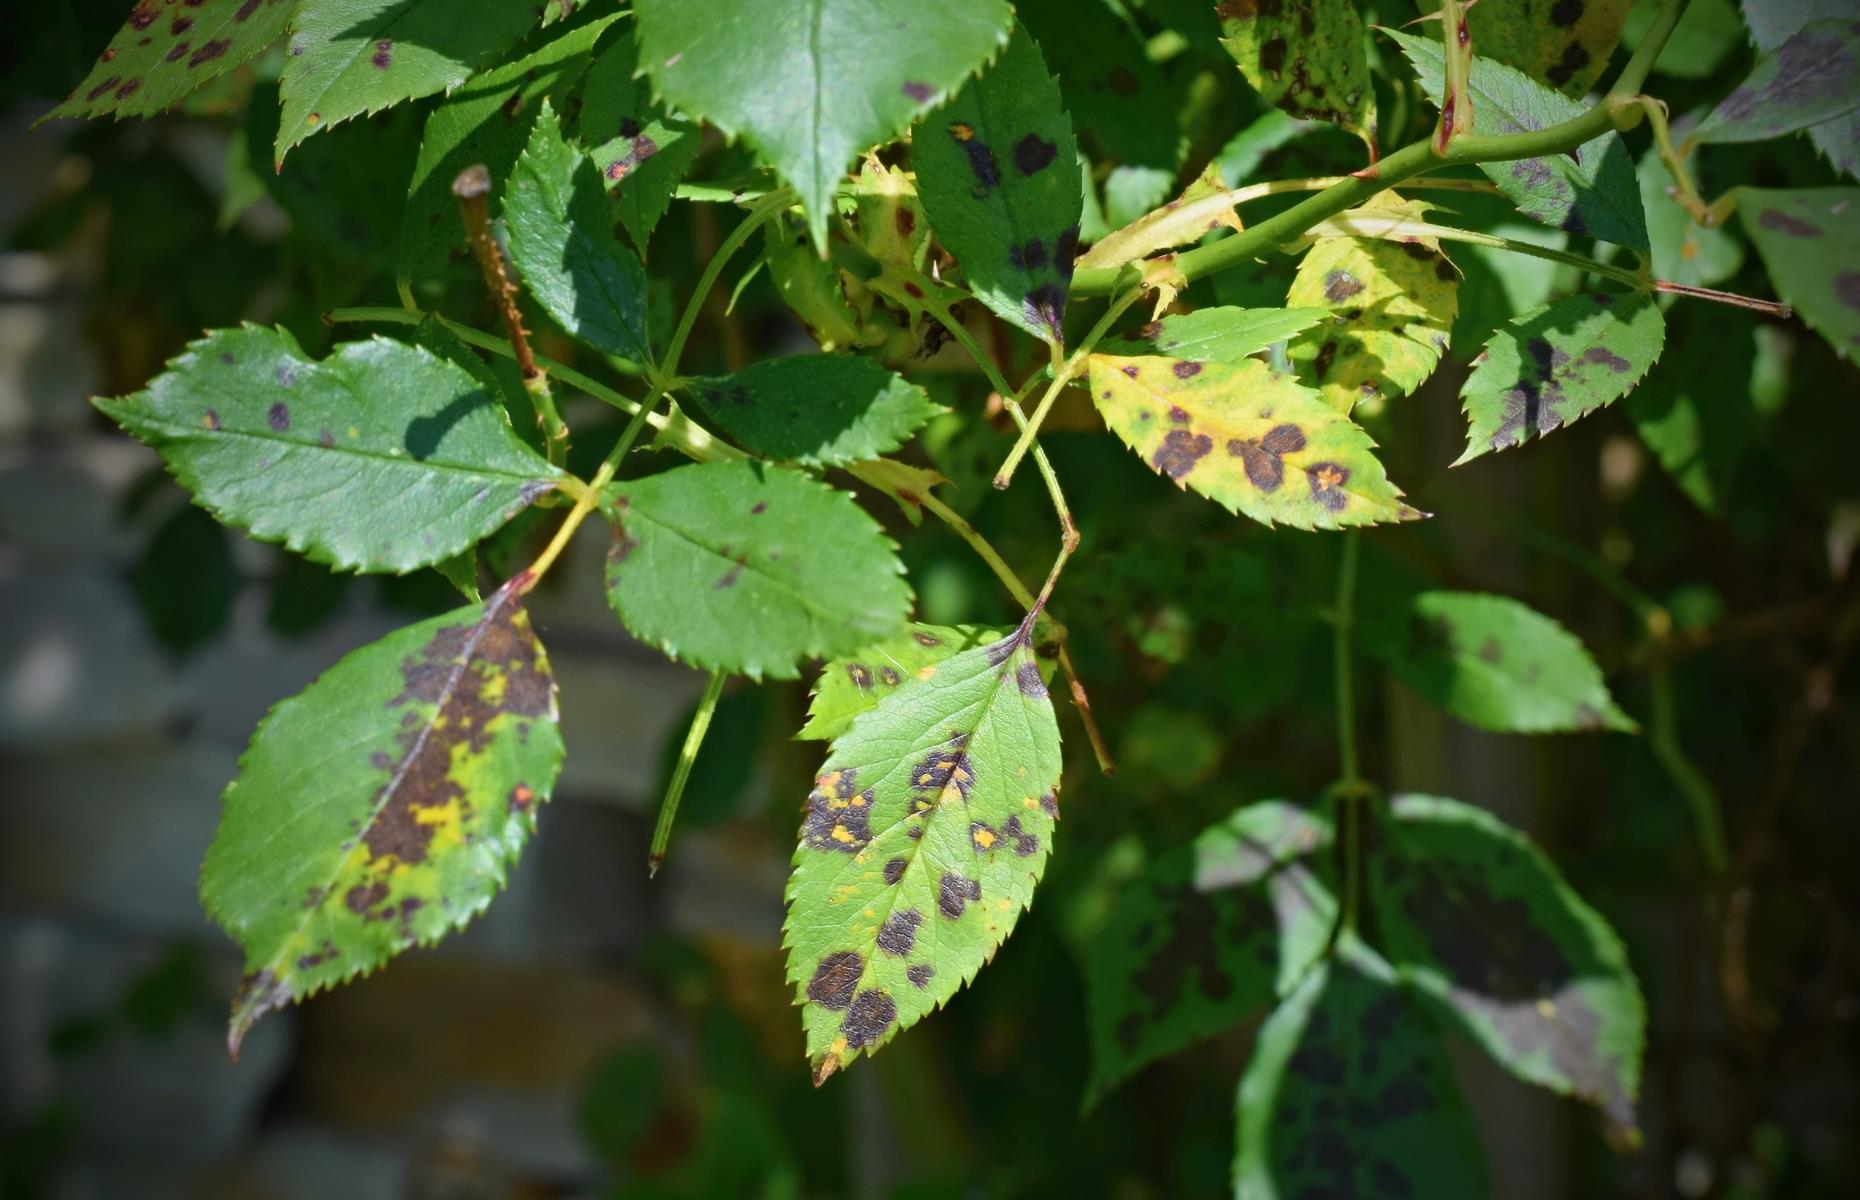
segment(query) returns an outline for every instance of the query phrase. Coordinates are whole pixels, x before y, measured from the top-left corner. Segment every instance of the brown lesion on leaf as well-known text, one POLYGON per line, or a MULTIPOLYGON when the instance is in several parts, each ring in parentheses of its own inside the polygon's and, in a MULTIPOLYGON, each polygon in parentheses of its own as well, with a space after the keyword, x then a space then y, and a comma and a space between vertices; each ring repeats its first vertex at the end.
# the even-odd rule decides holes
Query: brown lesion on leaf
POLYGON ((887 953, 900 957, 908 955, 914 947, 916 932, 924 919, 923 913, 915 909, 907 909, 891 914, 880 929, 876 939, 877 946, 887 953))
POLYGON ((938 887, 938 909, 943 916, 950 919, 959 919, 963 914, 968 903, 981 901, 981 886, 979 881, 967 878, 954 871, 945 871, 940 877, 938 887))
POLYGON ((926 794, 926 799, 936 802, 952 799, 967 800, 973 784, 973 771, 965 749, 962 748, 964 743, 936 748, 912 768, 910 786, 913 791, 926 794))
POLYGON ((921 989, 927 986, 934 977, 935 973, 934 967, 926 962, 909 965, 906 972, 907 979, 915 986, 921 989))
POLYGON ((864 960, 857 952, 842 951, 827 955, 820 960, 806 988, 808 999, 830 1010, 845 1011, 852 1002, 853 995, 864 969, 864 960))
POLYGON ((873 676, 870 667, 863 663, 849 662, 845 666, 846 673, 853 685, 862 691, 870 691, 873 686, 873 676))
POLYGON ((871 1047, 881 1041, 896 1022, 897 1014, 895 1002, 888 993, 875 989, 868 989, 858 993, 852 1002, 842 1026, 841 1031, 849 1047, 856 1049, 871 1047))
POLYGON ((892 858, 885 863, 883 869, 883 877, 887 886, 895 886, 902 878, 909 864, 905 858, 892 858))
POLYGON ((1312 498, 1319 504, 1332 512, 1340 512, 1347 506, 1348 498, 1345 487, 1350 477, 1350 469, 1334 462, 1320 462, 1307 467, 1307 480, 1312 498))
POLYGON ((1017 813, 1009 816, 1002 828, 1002 836, 1010 845, 1017 857, 1030 857, 1040 849, 1040 838, 1024 827, 1017 813))
POLYGON ((1256 439, 1230 439, 1226 448, 1229 455, 1241 458, 1245 476, 1254 487, 1265 493, 1275 492, 1282 485, 1285 466, 1283 456, 1304 449, 1307 440, 1299 426, 1284 422, 1269 430, 1263 437, 1256 439))
POLYGON ((873 790, 857 791, 857 769, 848 768, 826 772, 818 777, 808 800, 807 814, 801 831, 803 843, 811 849, 855 854, 871 840, 870 816, 873 799, 873 790))
POLYGON ((1169 431, 1152 458, 1152 465, 1161 473, 1179 483, 1213 448, 1212 438, 1204 434, 1197 434, 1185 429, 1177 428, 1169 431))

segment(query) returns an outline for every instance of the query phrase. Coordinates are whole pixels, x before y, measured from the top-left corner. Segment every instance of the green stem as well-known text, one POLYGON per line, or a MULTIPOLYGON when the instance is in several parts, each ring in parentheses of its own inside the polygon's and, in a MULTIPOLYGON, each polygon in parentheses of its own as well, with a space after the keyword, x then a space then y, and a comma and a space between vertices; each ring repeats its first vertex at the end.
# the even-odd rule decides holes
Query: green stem
POLYGON ((706 297, 730 259, 767 220, 794 202, 793 194, 788 188, 782 188, 757 200, 738 224, 725 238, 706 265, 683 312, 660 364, 659 375, 665 380, 675 375, 686 343, 706 297))
POLYGON ((994 479, 993 484, 997 489, 1007 489, 1022 457, 1026 454, 1057 396, 1082 367, 1087 356, 1112 325, 1141 295, 1141 288, 1135 285, 1113 301, 1072 354, 1055 367, 1053 377, 1039 403, 994 479))
POLYGON ((712 671, 688 731, 666 793, 661 802, 649 852, 648 865, 649 876, 655 876, 665 859, 674 820, 692 769, 718 702, 726 675, 721 671, 712 671))

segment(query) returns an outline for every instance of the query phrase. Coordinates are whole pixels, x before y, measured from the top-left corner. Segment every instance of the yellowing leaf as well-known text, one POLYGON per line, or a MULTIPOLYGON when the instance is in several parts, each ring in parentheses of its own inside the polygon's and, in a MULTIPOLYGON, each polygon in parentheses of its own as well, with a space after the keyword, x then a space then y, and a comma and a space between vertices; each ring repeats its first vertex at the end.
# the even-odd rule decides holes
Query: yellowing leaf
MULTIPOLYGON (((1575 97, 1587 91, 1601 74, 1620 39, 1630 0, 1484 0, 1466 7, 1475 54, 1505 63, 1540 81, 1544 81, 1575 97)), ((1418 6, 1425 13, 1440 10, 1440 0, 1421 0, 1418 6)))
POLYGON ((1094 268, 1117 267, 1160 250, 1196 242, 1208 233, 1223 226, 1239 231, 1242 222, 1232 210, 1252 189, 1226 189, 1218 165, 1211 164, 1180 197, 1099 240, 1076 261, 1079 267, 1094 268))
POLYGON ((1294 117, 1330 121, 1360 135, 1373 147, 1375 139, 1375 102, 1364 45, 1364 27, 1353 0, 1224 0, 1216 6, 1225 45, 1247 80, 1265 100, 1294 117))

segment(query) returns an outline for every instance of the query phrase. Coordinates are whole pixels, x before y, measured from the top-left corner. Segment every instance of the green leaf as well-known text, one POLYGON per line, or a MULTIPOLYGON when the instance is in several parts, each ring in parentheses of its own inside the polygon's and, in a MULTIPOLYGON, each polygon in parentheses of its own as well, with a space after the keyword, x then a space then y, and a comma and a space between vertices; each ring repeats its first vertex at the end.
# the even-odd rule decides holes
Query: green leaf
POLYGON ((1155 860, 1137 882, 1117 897, 1108 922, 1085 945, 1093 1072, 1086 1101, 1089 1106, 1140 1066, 1231 1028, 1290 990, 1327 948, 1337 912, 1331 856, 1334 832, 1329 803, 1316 810, 1276 800, 1243 806, 1184 846, 1155 860))
POLYGON ((205 908, 245 949, 247 974, 233 1008, 229 1043, 234 1052, 253 1023, 266 1013, 367 972, 411 946, 432 943, 485 909, 535 827, 537 807, 549 797, 563 759, 553 676, 513 585, 488 600, 402 629, 345 657, 298 696, 279 703, 260 725, 223 800, 221 822, 202 869, 201 894, 205 908))
POLYGON ((1460 394, 1469 426, 1467 447, 1455 465, 1492 451, 1507 449, 1567 425, 1628 393, 1659 357, 1664 343, 1664 316, 1650 294, 1595 292, 1567 297, 1524 313, 1494 334, 1460 394))
POLYGON ((1280 4, 1236 3, 1216 6, 1221 19, 1222 41, 1249 83, 1269 103, 1292 116, 1335 123, 1374 143, 1375 99, 1365 48, 1365 28, 1352 0, 1286 0, 1280 4))
POLYGON ((1074 266, 1082 211, 1082 180, 1072 166, 1077 160, 1076 142, 1056 86, 1030 36, 1018 28, 1001 57, 943 108, 917 126, 912 137, 921 203, 940 242, 956 258, 975 297, 1006 321, 1053 344, 1061 341, 1067 289, 1074 266))
POLYGON ((1125 357, 1095 354, 1088 359, 1091 393, 1108 426, 1159 473, 1257 521, 1313 529, 1416 519, 1423 515, 1403 502, 1373 454, 1370 436, 1289 376, 1277 375, 1259 360, 1205 364, 1160 357, 1125 357))
POLYGON ((1052 846, 1061 765, 1060 740, 1051 700, 1034 659, 1031 615, 1011 637, 952 656, 888 695, 837 738, 810 795, 787 893, 784 938, 816 1084, 941 1006, 993 956, 1029 903, 1052 846))
POLYGON ((564 140, 559 121, 545 97, 528 143, 517 161, 505 192, 504 211, 511 255, 533 297, 566 332, 593 347, 646 365, 652 361, 646 314, 646 276, 638 258, 615 239, 600 173, 592 161, 564 140))
POLYGON ((1225 187, 1219 168, 1212 163, 1175 200, 1154 209, 1099 239, 1086 253, 1078 257, 1076 265, 1096 269, 1116 267, 1166 249, 1197 242, 1222 226, 1238 230, 1242 226, 1233 209, 1240 196, 1225 187))
MULTIPOLYGON (((1853 17, 1850 0, 1743 0, 1743 15, 1752 40, 1760 51, 1768 52, 1774 50, 1814 20, 1853 17)), ((1860 111, 1853 111, 1812 126, 1808 131, 1811 141, 1836 169, 1860 180, 1860 111)))
MULTIPOLYGON (((398 279, 403 285, 438 275, 455 254, 468 257, 457 199, 450 190, 455 177, 469 165, 484 164, 494 181, 505 181, 531 133, 537 109, 546 96, 559 106, 569 88, 588 69, 595 42, 620 15, 616 14, 579 25, 521 58, 473 78, 436 107, 427 119, 409 188, 400 245, 398 279)), ((493 219, 502 213, 503 195, 501 187, 488 198, 493 219)))
POLYGON ((1537 846, 1484 811, 1452 800, 1401 795, 1391 800, 1376 854, 1370 857, 1369 889, 1382 942, 1401 975, 1455 1025, 1519 1078, 1595 1104, 1621 1130, 1632 1130, 1646 1023, 1644 1004, 1621 943, 1603 918, 1570 889, 1537 846))
POLYGON ((931 418, 946 410, 930 401, 925 391, 870 359, 847 355, 817 354, 765 360, 731 376, 691 379, 687 391, 696 409, 741 446, 776 460, 815 466, 841 466, 874 458, 898 448, 931 418))
POLYGON ((779 295, 817 344, 826 349, 859 347, 865 344, 859 316, 848 302, 837 262, 815 254, 805 230, 784 215, 771 220, 765 228, 764 257, 779 295))
POLYGON ((1549 618, 1516 601, 1498 595, 1427 590, 1365 622, 1366 648, 1387 662, 1392 672, 1420 695, 1467 723, 1495 732, 1542 733, 1608 729, 1633 732, 1635 725, 1614 703, 1599 668, 1579 640, 1549 618))
POLYGON ((161 455, 175 477, 221 520, 333 566, 355 570, 403 572, 450 557, 492 532, 553 486, 563 476, 516 436, 496 395, 460 368, 420 348, 378 338, 343 345, 321 362, 308 357, 287 332, 247 325, 198 339, 143 391, 122 399, 95 401, 99 409, 161 455))
POLYGON ((1860 188, 1766 189, 1743 187, 1736 191, 1739 215, 1780 296, 1845 359, 1860 360, 1860 188))
MULTIPOLYGON (((1675 79, 1707 80, 1715 75, 1727 57, 1742 45, 1743 25, 1734 0, 1693 0, 1684 9, 1661 51, 1655 67, 1655 74, 1675 79)), ((1622 41, 1625 49, 1636 50, 1655 21, 1658 9, 1638 4, 1630 9, 1622 29, 1622 41)))
POLYGON ((587 75, 577 129, 583 144, 595 147, 590 154, 614 198, 616 212, 636 246, 644 250, 654 228, 665 212, 679 183, 702 147, 701 131, 696 122, 668 114, 652 97, 649 82, 639 75, 639 52, 630 30, 603 52, 587 75))
MULTIPOLYGON (((1465 8, 1475 53, 1521 71, 1533 80, 1547 82, 1573 98, 1583 96, 1603 73, 1619 40, 1630 8, 1629 0, 1484 0, 1465 8)), ((1417 7, 1428 14, 1440 10, 1440 0, 1421 0, 1417 7)), ((1492 132, 1482 124, 1482 113, 1475 104, 1475 128, 1482 134, 1492 132)))
POLYGON ((795 736, 804 740, 831 740, 849 729, 855 716, 874 708, 878 702, 926 669, 977 646, 999 642, 1014 631, 978 625, 944 626, 913 623, 902 633, 875 643, 848 657, 828 663, 819 675, 811 696, 808 721, 795 736))
MULTIPOLYGON (((1433 373, 1447 347, 1458 308, 1458 272, 1431 236, 1399 239, 1318 237, 1301 261, 1287 295, 1287 305, 1324 308, 1336 317, 1302 335, 1289 346, 1290 361, 1301 376, 1318 387, 1326 403, 1344 415, 1369 398, 1402 396, 1416 388, 1433 373)), ((1422 219, 1426 206, 1384 193, 1357 211, 1376 216, 1422 219)))
POLYGON ((117 118, 148 116, 165 110, 202 84, 237 67, 260 52, 281 34, 296 5, 288 0, 199 0, 172 11, 158 0, 137 0, 127 19, 88 74, 65 101, 41 119, 110 116, 117 118))
POLYGON ((1745 243, 1721 226, 1702 227, 1666 190, 1671 181, 1656 147, 1649 147, 1641 160, 1638 172, 1643 208, 1647 217, 1655 277, 1690 286, 1709 286, 1733 277, 1744 262, 1745 243))
POLYGON ((1057 79, 1076 130, 1095 144, 1094 160, 1147 165, 1173 172, 1179 159, 1177 104, 1161 69, 1148 57, 1143 38, 1126 17, 1101 0, 1017 0, 1016 13, 1045 55, 1066 66, 1057 79))
POLYGON ((1103 353, 1127 356, 1159 355, 1175 359, 1198 362, 1237 362, 1305 331, 1330 314, 1323 308, 1249 309, 1234 307, 1215 307, 1166 317, 1140 327, 1129 336, 1101 341, 1098 349, 1103 353))
POLYGON ((1707 116, 1691 138, 1704 144, 1771 140, 1826 121, 1860 107, 1860 20, 1814 20, 1759 58, 1749 77, 1707 116))
POLYGON ((1237 1095, 1238 1144, 1234 1167, 1234 1194, 1244 1200, 1298 1200, 1319 1195, 1379 1200, 1488 1197, 1481 1154, 1469 1112, 1455 1085, 1444 1041, 1385 963, 1347 934, 1334 957, 1312 969, 1260 1029, 1237 1095))
POLYGON ((281 78, 282 116, 274 153, 280 165, 289 149, 309 136, 355 116, 376 112, 395 104, 458 87, 479 66, 518 41, 535 23, 535 9, 521 3, 495 3, 474 7, 468 16, 449 0, 298 0, 281 78))
MULTIPOLYGON (((1522 213, 1550 226, 1645 252, 1650 247, 1632 157, 1620 136, 1612 131, 1569 154, 1483 164, 1479 166, 1522 213)), ((1470 77, 1477 131, 1481 136, 1536 131, 1582 115, 1587 107, 1539 84, 1512 68, 1475 54, 1470 77)), ((1438 105, 1444 91, 1444 51, 1439 42, 1385 29, 1411 61, 1424 92, 1438 105)))
POLYGON ((1755 399, 1762 389, 1758 353, 1784 328, 1755 325, 1745 314, 1723 305, 1699 304, 1674 311, 1676 352, 1663 360, 1623 407, 1642 441, 1681 491, 1708 513, 1724 515, 1737 470, 1752 447, 1760 409, 1755 399))
POLYGON ((745 138, 801 196, 814 245, 824 251, 833 195, 855 154, 893 137, 955 90, 1006 43, 1013 20, 1006 0, 946 0, 928 9, 916 0, 805 0, 772 6, 763 0, 637 0, 641 60, 663 99, 680 110, 713 123, 728 136, 745 138))
POLYGON ((851 496, 794 470, 740 460, 682 466, 651 477, 613 484, 604 497, 616 533, 607 560, 608 599, 633 635, 694 666, 754 677, 796 678, 801 659, 849 654, 897 633, 905 622, 911 597, 890 541, 851 496))

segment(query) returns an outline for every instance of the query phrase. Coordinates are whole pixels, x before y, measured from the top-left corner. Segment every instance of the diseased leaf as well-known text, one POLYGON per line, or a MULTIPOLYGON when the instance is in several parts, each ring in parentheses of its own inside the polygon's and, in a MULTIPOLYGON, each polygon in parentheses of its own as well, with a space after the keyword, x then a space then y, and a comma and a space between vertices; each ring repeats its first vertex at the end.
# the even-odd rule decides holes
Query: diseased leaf
POLYGON ((808 720, 795 737, 804 740, 830 740, 844 734, 856 716, 875 707, 879 701, 925 670, 959 653, 1009 637, 1014 631, 978 625, 944 626, 912 623, 903 633, 862 649, 851 656, 824 665, 811 695, 808 720))
POLYGON ((653 100, 649 81, 639 76, 638 46, 630 31, 604 50, 587 75, 577 129, 582 143, 595 148, 590 153, 615 201, 615 209, 634 244, 643 251, 655 226, 665 212, 679 183, 702 147, 701 130, 696 122, 669 114, 653 100))
POLYGON ((1237 362, 1297 335, 1330 315, 1322 308, 1297 308, 1291 309, 1216 307, 1166 317, 1138 328, 1128 336, 1099 342, 1100 353, 1128 356, 1156 355, 1194 362, 1237 362))
POLYGON ((1237 230, 1242 226, 1233 209, 1241 197, 1225 187, 1218 165, 1211 163, 1180 197, 1099 239, 1086 253, 1078 257, 1076 265, 1091 268, 1113 268, 1166 249, 1197 242, 1215 229, 1225 227, 1237 230))
POLYGON ((838 263, 814 253, 808 234, 799 222, 778 215, 765 227, 764 258, 779 295, 817 344, 827 350, 865 346, 867 340, 858 315, 847 300, 838 263))
POLYGON ((1330 805, 1310 809, 1276 800, 1243 806, 1185 846, 1155 860, 1140 879, 1117 897, 1109 921, 1085 946, 1092 1052, 1088 1106, 1140 1066, 1228 1029, 1269 1006, 1298 981, 1327 948, 1337 912, 1331 854, 1334 832, 1330 805))
POLYGON ((321 362, 308 357, 287 332, 247 324, 199 338, 143 391, 122 399, 95 401, 101 411, 161 454, 174 476, 218 519, 342 569, 403 572, 450 557, 489 534, 557 483, 562 474, 518 439, 496 394, 462 369, 423 349, 378 338, 343 345, 321 362))
POLYGON ((694 666, 757 677, 796 678, 802 659, 850 654, 901 630, 911 596, 892 546, 876 523, 848 495, 794 470, 739 460, 681 466, 661 474, 611 485, 603 499, 615 529, 606 572, 609 601, 633 635, 694 666))
MULTIPOLYGON (((1760 51, 1773 51, 1811 22, 1824 19, 1853 18, 1851 0, 1743 0, 1742 11, 1751 39, 1760 51)), ((1836 169, 1855 179, 1860 179, 1860 111, 1853 111, 1812 126, 1808 131, 1811 141, 1836 169)))
POLYGON ((928 8, 914 0, 808 0, 772 5, 760 0, 639 0, 640 60, 664 99, 678 109, 711 122, 728 136, 745 138, 801 196, 814 245, 824 251, 834 192, 856 154, 903 131, 910 122, 944 100, 1006 44, 1013 16, 1007 0, 948 0, 928 8))
MULTIPOLYGON (((1650 248, 1633 160, 1619 134, 1610 132, 1565 155, 1478 164, 1520 211, 1547 225, 1641 251, 1650 248)), ((1483 136, 1539 130, 1583 114, 1586 107, 1535 82, 1512 68, 1475 54, 1470 79, 1479 134, 1483 136)), ((1438 106, 1444 90, 1444 50, 1437 41, 1386 29, 1413 65, 1422 88, 1438 106)))
MULTIPOLYGON (((409 189, 401 235, 398 277, 403 286, 439 274, 449 261, 470 261, 456 198, 450 189, 457 175, 472 164, 485 164, 493 181, 505 182, 531 133, 537 110, 546 96, 559 107, 568 89, 588 69, 595 42, 620 15, 616 14, 579 25, 525 56, 476 77, 435 107, 427 119, 409 189)), ((498 187, 488 199, 493 219, 502 214, 503 189, 498 187)))
POLYGON ((1360 135, 1373 148, 1375 144, 1375 98, 1365 50, 1365 29, 1352 0, 1285 0, 1281 3, 1258 3, 1251 0, 1227 0, 1215 7, 1221 21, 1222 41, 1247 80, 1267 102, 1294 117, 1332 122, 1360 135))
POLYGON ((943 408, 930 401, 925 391, 868 358, 846 355, 818 354, 763 360, 731 376, 691 379, 687 391, 695 408, 742 446, 776 460, 814 466, 839 466, 875 458, 898 448, 943 408))
MULTIPOLYGON (((1619 41, 1630 6, 1629 0, 1481 0, 1467 9, 1473 47, 1477 54, 1514 68, 1536 81, 1547 82, 1571 97, 1582 97, 1599 78, 1619 41)), ((1421 12, 1438 12, 1440 0, 1420 0, 1418 7, 1421 12)))
POLYGON ((70 96, 42 119, 111 116, 116 118, 148 116, 165 110, 204 83, 245 63, 281 35, 295 7, 294 0, 194 0, 182 8, 172 8, 158 0, 136 0, 126 21, 70 96))
POLYGON ((1766 268, 1778 295, 1833 346, 1837 353, 1851 361, 1860 360, 1860 188, 1764 189, 1741 187, 1736 192, 1740 218, 1766 268))
POLYGON ((1650 147, 1642 158, 1638 169, 1643 207, 1647 217, 1655 277, 1690 286, 1709 286, 1733 277, 1744 261, 1745 243, 1721 226, 1700 226, 1666 190, 1672 180, 1659 158, 1657 147, 1650 147))
POLYGON ((456 88, 472 71, 515 43, 535 24, 535 9, 521 2, 471 5, 469 15, 451 0, 297 0, 281 79, 282 117, 273 155, 280 165, 289 149, 314 133, 356 116, 376 112, 401 102, 456 88))
POLYGON ((1595 292, 1567 297, 1524 313, 1494 334, 1460 394, 1469 425, 1468 446, 1455 465, 1492 451, 1510 448, 1559 428, 1627 394, 1657 360, 1664 345, 1664 316, 1650 294, 1595 292))
POLYGON ((1631 732, 1636 726, 1613 702, 1600 670, 1581 642, 1551 619, 1514 600, 1499 595, 1427 590, 1365 621, 1365 643, 1406 685, 1459 719, 1493 732, 1542 733, 1608 729, 1631 732))
POLYGON ((1070 165, 1077 161, 1076 143, 1057 88, 1030 36, 1018 28, 1001 57, 945 106, 915 127, 913 153, 921 202, 939 241, 956 259, 973 294, 1004 320, 1048 342, 1060 343, 1069 282, 1074 268, 1082 209, 1081 178, 1070 165))
POLYGON ((1471 1118, 1455 1084, 1443 1039, 1382 960, 1347 933, 1332 958, 1313 967, 1261 1028, 1238 1090, 1234 1195, 1242 1200, 1297 1200, 1318 1195, 1387 1200, 1403 1197, 1470 1198, 1490 1195, 1471 1118))
MULTIPOLYGON (((1458 272, 1433 238, 1416 235, 1400 239, 1320 237, 1305 254, 1288 292, 1287 305, 1328 309, 1335 317, 1301 335, 1289 346, 1290 361, 1301 377, 1318 387, 1326 403, 1345 415, 1365 399, 1405 395, 1429 378, 1446 350, 1458 307, 1458 272)), ((1382 193, 1359 211, 1402 219, 1419 219, 1426 207, 1382 193)))
POLYGON ((933 1011, 971 979, 1011 932, 1044 870, 1058 814, 1060 740, 1050 698, 1034 657, 1031 615, 1012 636, 935 663, 861 715, 837 738, 809 796, 788 888, 784 940, 816 1084, 933 1011))
POLYGON ((517 161, 505 193, 505 215, 511 255, 533 297, 568 333, 594 347, 645 365, 653 360, 646 319, 646 278, 638 258, 613 237, 607 199, 603 193, 600 172, 589 158, 565 141, 553 107, 543 99, 529 141, 517 161))
POLYGON ((1373 454, 1370 436, 1322 401, 1314 392, 1256 360, 1206 364, 1160 357, 1124 357, 1094 353, 1088 360, 1092 396, 1108 426, 1159 473, 1255 520, 1312 529, 1415 519, 1423 515, 1403 502, 1373 454))
POLYGON ((1066 108, 1078 133, 1092 142, 1096 160, 1155 167, 1173 173, 1179 158, 1177 104, 1162 70, 1149 57, 1142 37, 1126 17, 1101 0, 1017 0, 1015 12, 1046 56, 1064 68, 1057 73, 1066 108))
POLYGON ((1860 22, 1850 14, 1847 19, 1816 20, 1809 23, 1759 58, 1749 77, 1714 108, 1691 137, 1704 144, 1769 140, 1816 125, 1860 107, 1860 22))
POLYGON ((549 796, 563 760, 553 677, 513 582, 488 600, 398 631, 343 658, 302 693, 279 704, 261 723, 223 800, 221 822, 200 876, 203 906, 245 949, 247 975, 233 1006, 229 1043, 235 1054, 245 1033, 263 1014, 377 968, 405 948, 436 941, 486 908, 536 824, 536 810, 549 796))
POLYGON ((1516 1076, 1599 1106, 1617 1128, 1632 1131, 1646 1024, 1645 1006, 1621 943, 1604 919, 1568 887, 1549 860, 1529 840, 1480 809, 1451 800, 1413 795, 1392 798, 1377 853, 1369 858, 1369 891, 1383 945, 1400 974, 1444 1016, 1516 1076))

